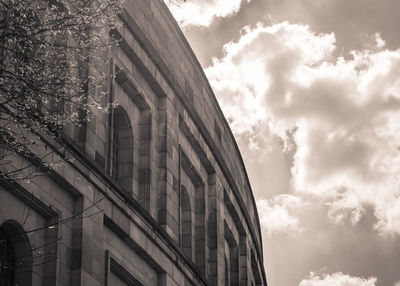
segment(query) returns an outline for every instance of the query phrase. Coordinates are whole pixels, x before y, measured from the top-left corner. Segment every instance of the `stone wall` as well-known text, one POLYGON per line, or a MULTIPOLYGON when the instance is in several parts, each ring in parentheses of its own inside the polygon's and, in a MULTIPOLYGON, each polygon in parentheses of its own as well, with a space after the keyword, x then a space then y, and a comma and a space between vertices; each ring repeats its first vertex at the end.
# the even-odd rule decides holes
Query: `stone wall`
MULTIPOLYGON (((204 74, 190 47, 164 3, 159 0, 127 0, 126 14, 120 17, 124 27, 109 33, 121 43, 109 51, 109 64, 97 67, 115 77, 101 87, 108 95, 101 102, 115 104, 111 111, 92 110, 80 136, 73 136, 74 127, 68 127, 63 143, 48 140, 46 148, 52 148, 56 157, 72 159, 45 176, 35 177, 29 182, 1 181, 0 202, 0 225, 12 221, 27 234, 26 245, 32 252, 31 263, 23 269, 32 274, 32 285, 227 285, 267 285, 263 264, 260 228, 254 200, 244 164, 233 136, 204 74)), ((99 100, 95 87, 90 90, 88 100, 99 100)), ((94 66, 90 74, 97 75, 94 66)))

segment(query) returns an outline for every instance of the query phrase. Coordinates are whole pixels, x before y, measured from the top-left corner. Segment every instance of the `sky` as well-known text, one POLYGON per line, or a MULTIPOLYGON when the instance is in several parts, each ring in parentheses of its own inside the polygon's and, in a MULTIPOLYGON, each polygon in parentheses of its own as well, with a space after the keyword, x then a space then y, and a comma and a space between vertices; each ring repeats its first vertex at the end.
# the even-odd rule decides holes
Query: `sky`
POLYGON ((400 32, 400 0, 185 0, 170 0, 169 6, 202 65, 241 150, 258 208, 263 238, 264 263, 269 286, 400 286, 400 32))

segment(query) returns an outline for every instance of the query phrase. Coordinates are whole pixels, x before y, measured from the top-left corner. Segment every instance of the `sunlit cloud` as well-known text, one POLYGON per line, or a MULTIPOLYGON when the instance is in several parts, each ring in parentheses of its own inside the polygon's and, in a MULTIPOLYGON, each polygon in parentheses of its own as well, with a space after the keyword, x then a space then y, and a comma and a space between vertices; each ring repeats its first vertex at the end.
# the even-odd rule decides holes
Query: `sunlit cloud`
POLYGON ((375 286, 377 281, 375 277, 364 278, 360 277, 356 277, 347 275, 340 272, 331 274, 325 275, 321 277, 312 273, 305 279, 300 282, 299 286, 375 286))
MULTIPOLYGON (((178 0, 167 0, 166 2, 170 10, 174 16, 176 20, 180 23, 182 27, 189 26, 208 26, 212 23, 214 19, 221 17, 227 17, 234 14, 238 12, 240 8, 242 0, 192 0, 188 1, 178 0)), ((245 0, 248 2, 251 0, 245 0)))
POLYGON ((342 223, 346 221, 350 221, 353 225, 359 222, 362 216, 365 212, 365 210, 357 196, 354 194, 357 192, 353 192, 345 190, 338 189, 332 198, 327 200, 325 203, 329 208, 328 215, 331 220, 336 223, 342 223))
MULTIPOLYGON (((362 218, 366 204, 372 206, 377 220, 375 227, 381 234, 400 233, 400 111, 400 50, 385 50, 385 42, 378 33, 374 35, 375 47, 337 56, 335 34, 316 34, 308 26, 283 22, 269 26, 260 25, 244 28, 240 40, 224 45, 224 57, 213 59, 213 64, 206 69, 206 73, 237 138, 246 137, 247 142, 255 142, 260 138, 258 126, 268 125, 268 136, 280 136, 286 143, 288 130, 295 130, 292 135, 295 146, 291 168, 291 185, 297 196, 306 195, 315 197, 329 208, 328 215, 334 223, 350 221, 354 225, 362 218)), ((296 225, 297 221, 278 207, 287 225, 296 225)), ((253 148, 253 152, 261 157, 262 149, 253 148)), ((274 211, 274 206, 265 202, 266 207, 274 211)))
POLYGON ((382 38, 380 33, 375 33, 375 38, 376 46, 379 48, 381 48, 385 46, 386 44, 386 43, 382 38))
POLYGON ((302 230, 299 224, 299 220, 297 216, 301 208, 305 206, 301 199, 295 196, 286 194, 282 194, 275 197, 269 200, 262 198, 257 199, 256 202, 262 228, 267 231, 269 235, 280 232, 297 232, 302 230))

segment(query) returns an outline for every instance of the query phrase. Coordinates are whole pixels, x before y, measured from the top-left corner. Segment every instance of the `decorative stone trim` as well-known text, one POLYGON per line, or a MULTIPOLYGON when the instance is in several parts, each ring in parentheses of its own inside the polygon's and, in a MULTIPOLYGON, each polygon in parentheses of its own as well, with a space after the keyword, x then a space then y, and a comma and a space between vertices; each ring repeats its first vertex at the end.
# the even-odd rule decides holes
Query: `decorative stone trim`
POLYGON ((127 270, 112 257, 109 251, 106 251, 105 257, 106 261, 106 274, 105 285, 107 286, 111 286, 113 285, 109 285, 108 276, 109 278, 109 272, 113 273, 117 276, 125 283, 129 286, 143 286, 143 284, 141 283, 127 270))

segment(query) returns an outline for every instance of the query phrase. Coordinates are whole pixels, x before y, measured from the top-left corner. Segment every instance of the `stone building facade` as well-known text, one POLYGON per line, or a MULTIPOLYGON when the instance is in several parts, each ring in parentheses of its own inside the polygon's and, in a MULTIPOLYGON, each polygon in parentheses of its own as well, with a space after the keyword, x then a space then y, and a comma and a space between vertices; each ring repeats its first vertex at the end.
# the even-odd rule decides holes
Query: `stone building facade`
MULTIPOLYGON (((121 42, 109 52, 110 63, 103 68, 115 77, 104 85, 108 95, 101 101, 115 104, 110 113, 92 109, 92 118, 81 128, 66 128, 67 137, 52 156, 66 157, 70 159, 47 175, 36 177, 29 181, 0 181, 0 254, 2 258, 1 279, 15 285, 110 285, 267 285, 263 263, 261 233, 256 207, 244 165, 234 138, 198 61, 165 4, 160 0, 128 0, 122 28, 111 33, 121 42), (6 263, 14 265, 5 271, 6 263)), ((59 143, 48 140, 49 149, 59 143)), ((96 96, 96 91, 91 89, 89 99, 96 96)))

